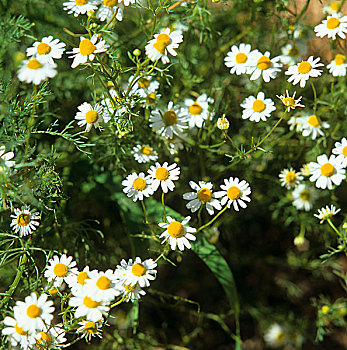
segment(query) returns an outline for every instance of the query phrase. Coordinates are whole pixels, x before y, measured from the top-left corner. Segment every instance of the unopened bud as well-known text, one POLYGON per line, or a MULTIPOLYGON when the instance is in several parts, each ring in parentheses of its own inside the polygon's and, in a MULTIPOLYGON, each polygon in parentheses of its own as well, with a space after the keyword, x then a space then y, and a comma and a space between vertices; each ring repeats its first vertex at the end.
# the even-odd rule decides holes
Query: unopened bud
POLYGON ((218 118, 217 123, 217 125, 218 129, 222 130, 226 130, 229 129, 230 124, 229 123, 228 119, 225 118, 225 115, 222 116, 224 117, 218 118))
POLYGON ((141 51, 139 49, 135 49, 133 52, 133 55, 138 57, 139 56, 141 55, 141 51))

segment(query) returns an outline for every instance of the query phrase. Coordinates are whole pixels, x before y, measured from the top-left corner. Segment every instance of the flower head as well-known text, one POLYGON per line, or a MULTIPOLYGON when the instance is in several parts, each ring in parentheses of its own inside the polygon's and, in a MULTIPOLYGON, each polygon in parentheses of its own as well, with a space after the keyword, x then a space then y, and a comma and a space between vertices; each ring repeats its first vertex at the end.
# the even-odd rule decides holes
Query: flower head
POLYGON ((57 74, 56 67, 55 63, 51 64, 46 61, 42 60, 42 58, 36 57, 37 58, 32 58, 28 60, 23 60, 20 68, 17 75, 19 80, 28 83, 32 83, 39 86, 40 83, 48 78, 53 78, 57 74))
POLYGON ((47 327, 40 331, 36 333, 35 337, 36 347, 41 350, 59 348, 59 344, 60 345, 67 341, 66 340, 65 336, 65 332, 64 328, 62 324, 58 324, 56 325, 47 327))
POLYGON ((3 144, 1 147, 0 145, 0 172, 4 171, 7 168, 14 166, 15 162, 10 160, 14 157, 14 153, 13 152, 9 152, 5 153, 6 148, 3 144))
POLYGON ((65 280, 71 290, 72 294, 74 295, 79 294, 85 284, 90 277, 90 271, 89 266, 85 266, 82 271, 78 271, 74 269, 71 270, 71 273, 66 276, 65 280))
POLYGON ((132 150, 131 152, 138 163, 145 163, 153 161, 156 161, 158 158, 158 153, 152 148, 148 145, 136 145, 132 150))
POLYGON ((228 130, 230 125, 229 121, 228 120, 225 116, 224 114, 221 118, 218 118, 217 123, 217 125, 218 129, 223 130, 228 130))
POLYGON ((76 18, 79 14, 84 14, 88 12, 89 11, 97 10, 97 6, 94 5, 94 1, 92 0, 71 0, 63 3, 64 9, 64 10, 68 11, 68 15, 73 13, 76 18))
POLYGON ((83 336, 89 341, 90 341, 92 337, 97 337, 102 338, 101 330, 102 324, 101 326, 101 322, 95 322, 83 320, 79 322, 80 327, 77 330, 78 333, 83 333, 83 336))
POLYGON ((287 64, 291 65, 295 64, 298 60, 300 60, 303 54, 304 47, 301 46, 303 45, 294 44, 294 45, 289 43, 288 44, 282 47, 281 50, 282 55, 279 57, 281 57, 281 61, 283 64, 287 64))
POLYGON ((15 347, 19 345, 22 349, 28 349, 32 347, 35 343, 34 333, 30 333, 19 326, 18 321, 12 317, 6 316, 2 322, 5 326, 2 330, 2 334, 7 336, 9 338, 11 345, 15 347))
POLYGON ((14 208, 14 214, 11 215, 12 221, 10 225, 13 230, 17 233, 20 233, 20 237, 25 236, 31 234, 32 231, 36 230, 36 229, 39 225, 40 216, 38 212, 30 210, 30 207, 26 206, 22 206, 21 209, 14 208))
POLYGON ((244 108, 242 115, 243 120, 248 118, 252 121, 258 122, 261 120, 266 121, 267 119, 276 108, 273 101, 270 99, 265 99, 265 94, 262 92, 258 92, 257 97, 251 96, 248 97, 242 102, 241 107, 244 108))
POLYGON ((122 191, 127 194, 127 197, 133 197, 133 201, 142 200, 146 197, 151 196, 154 192, 151 185, 152 180, 150 176, 145 176, 144 172, 138 175, 135 172, 129 175, 128 175, 126 179, 122 181, 122 185, 126 187, 122 191))
POLYGON ((314 29, 315 33, 316 31, 316 36, 321 37, 328 36, 328 38, 333 38, 331 39, 335 40, 337 34, 340 38, 344 39, 346 38, 347 28, 347 16, 343 16, 343 15, 339 13, 335 13, 327 17, 327 19, 323 20, 321 24, 317 25, 314 29))
POLYGON ((327 206, 320 209, 318 209, 318 214, 314 214, 314 216, 321 220, 320 223, 321 224, 326 220, 340 212, 341 209, 335 209, 337 208, 333 205, 330 206, 332 207, 327 206))
POLYGON ((284 343, 286 339, 286 336, 283 329, 279 324, 275 323, 268 329, 264 336, 265 341, 269 346, 274 348, 281 347, 284 343))
POLYGON ((342 163, 345 168, 347 165, 347 140, 344 136, 341 140, 341 142, 336 142, 335 145, 334 150, 333 148, 332 153, 338 156, 343 156, 343 158, 341 157, 343 160, 343 162, 342 163))
POLYGON ((134 285, 128 284, 124 284, 124 283, 118 288, 120 288, 122 296, 125 297, 124 300, 126 302, 133 302, 136 300, 142 299, 140 298, 145 295, 146 295, 146 292, 140 287, 138 283, 137 283, 134 285))
POLYGON ((307 115, 309 116, 305 116, 301 117, 302 129, 302 135, 306 137, 311 135, 312 140, 316 139, 317 135, 324 136, 324 132, 322 128, 326 129, 330 127, 329 123, 323 121, 323 122, 318 119, 316 115, 307 115))
POLYGON ((248 44, 241 43, 238 48, 237 45, 233 45, 224 60, 225 62, 226 67, 230 68, 230 73, 238 75, 246 73, 249 67, 249 59, 251 52, 251 46, 252 45, 248 44))
POLYGON ((180 169, 175 162, 171 166, 165 161, 162 166, 160 163, 156 162, 156 164, 151 166, 148 172, 152 180, 152 187, 155 192, 160 185, 164 193, 168 193, 168 190, 173 191, 175 187, 174 181, 178 180, 180 172, 180 169))
POLYGON ((54 64, 53 59, 60 59, 64 53, 66 44, 61 42, 57 39, 53 39, 53 36, 49 36, 47 37, 43 37, 40 41, 36 41, 31 47, 27 48, 26 52, 28 57, 30 56, 39 57, 42 61, 47 63, 54 64))
POLYGON ((82 127, 86 124, 86 128, 85 131, 88 132, 93 128, 91 127, 99 128, 101 123, 103 122, 103 108, 99 104, 95 104, 94 108, 90 103, 85 102, 84 103, 77 107, 78 111, 75 116, 75 119, 78 120, 78 126, 82 127))
POLYGON ((334 77, 345 76, 346 76, 347 66, 347 56, 342 54, 337 54, 333 60, 327 66, 329 73, 331 73, 334 77))
POLYGON ((185 103, 186 107, 188 107, 188 114, 187 112, 188 118, 189 128, 193 128, 196 127, 201 128, 203 125, 204 121, 208 119, 209 115, 209 103, 213 103, 214 101, 213 99, 208 97, 206 94, 202 94, 195 100, 191 99, 187 99, 183 102, 185 103))
POLYGON ((110 21, 116 10, 118 12, 117 13, 115 17, 118 21, 122 21, 123 19, 123 6, 119 3, 121 3, 121 0, 120 1, 116 0, 98 0, 96 4, 100 4, 100 6, 96 14, 96 18, 100 19, 100 21, 110 21))
POLYGON ((280 172, 279 176, 281 184, 281 186, 288 188, 286 189, 291 189, 296 187, 300 182, 303 178, 300 173, 297 172, 292 168, 288 169, 284 169, 280 172))
POLYGON ((292 108, 293 110, 297 107, 305 107, 304 105, 300 104, 302 97, 301 95, 298 99, 295 99, 296 90, 291 98, 289 95, 289 93, 287 89, 286 91, 286 95, 276 95, 276 97, 278 97, 287 108, 287 112, 291 112, 290 111, 292 108))
POLYGON ((296 187, 292 193, 293 205, 299 210, 303 210, 308 211, 312 209, 313 203, 314 201, 317 197, 317 193, 315 189, 310 186, 308 186, 304 184, 301 184, 296 187))

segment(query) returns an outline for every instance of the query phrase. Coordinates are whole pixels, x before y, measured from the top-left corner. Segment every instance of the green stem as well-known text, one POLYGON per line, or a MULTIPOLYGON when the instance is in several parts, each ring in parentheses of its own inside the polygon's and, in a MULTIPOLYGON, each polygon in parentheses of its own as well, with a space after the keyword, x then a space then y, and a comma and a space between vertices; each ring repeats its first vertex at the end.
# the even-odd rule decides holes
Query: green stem
POLYGON ((143 210, 145 219, 145 223, 148 224, 149 222, 147 217, 146 208, 143 200, 140 200, 143 210))
POLYGON ((310 79, 310 83, 313 91, 314 97, 314 112, 316 115, 317 105, 317 93, 314 85, 312 79, 310 79))
POLYGON ((242 154, 241 150, 240 150, 236 144, 235 144, 231 138, 227 133, 228 132, 224 131, 224 135, 232 144, 237 150, 239 154, 242 154))
POLYGON ((118 6, 110 19, 101 30, 101 31, 105 31, 110 24, 112 23, 116 16, 118 12, 119 8, 118 6))
POLYGON ((256 97, 259 92, 261 88, 263 79, 261 78, 256 91, 254 96, 256 97))
POLYGON ((198 228, 198 231, 197 229, 196 233, 204 229, 209 226, 220 216, 228 209, 228 205, 226 205, 224 209, 219 212, 219 213, 206 224, 198 228))
POLYGON ((166 213, 166 209, 164 199, 165 194, 166 193, 162 192, 162 202, 163 210, 164 220, 165 224, 167 222, 166 213))
POLYGON ((103 81, 98 74, 98 73, 95 69, 92 61, 90 61, 92 70, 93 70, 94 75, 95 75, 107 93, 111 101, 115 100, 114 99, 111 95, 108 88, 107 87, 103 81))
POLYGON ((130 292, 129 290, 121 299, 110 306, 110 309, 122 303, 126 298, 130 292))
POLYGON ((327 221, 331 227, 337 234, 340 238, 341 237, 341 233, 340 233, 332 222, 330 218, 328 218, 327 221))
POLYGON ((201 213, 204 205, 202 203, 198 212, 198 226, 201 226, 201 213))

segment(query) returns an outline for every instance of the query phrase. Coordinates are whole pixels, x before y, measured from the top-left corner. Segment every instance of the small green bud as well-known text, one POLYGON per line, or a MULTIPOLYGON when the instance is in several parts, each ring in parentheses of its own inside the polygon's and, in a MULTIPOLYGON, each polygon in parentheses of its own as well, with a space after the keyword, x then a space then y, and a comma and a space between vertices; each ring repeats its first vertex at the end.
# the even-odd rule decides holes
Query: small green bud
POLYGON ((141 55, 141 51, 139 49, 135 49, 133 52, 133 55, 138 57, 139 56, 141 55))

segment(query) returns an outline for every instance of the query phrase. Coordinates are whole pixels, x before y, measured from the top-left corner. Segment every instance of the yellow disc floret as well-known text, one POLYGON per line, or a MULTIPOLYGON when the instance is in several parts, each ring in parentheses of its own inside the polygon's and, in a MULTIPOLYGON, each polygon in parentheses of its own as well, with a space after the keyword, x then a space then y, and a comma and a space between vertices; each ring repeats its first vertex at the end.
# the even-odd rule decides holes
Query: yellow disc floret
POLYGON ((17 225, 22 226, 26 226, 30 223, 31 219, 30 220, 30 215, 26 213, 22 213, 17 216, 16 221, 17 225))
POLYGON ((346 146, 342 149, 342 153, 344 157, 347 157, 347 146, 346 146))
POLYGON ((36 339, 36 346, 42 349, 46 348, 46 347, 51 345, 53 340, 52 339, 51 335, 49 333, 40 331, 40 338, 36 339), (45 346, 41 346, 42 343, 45 346))
POLYGON ((284 101, 282 101, 285 106, 290 107, 294 107, 295 105, 295 100, 291 97, 287 97, 282 100, 284 101))
POLYGON ((88 296, 85 296, 83 299, 83 304, 88 308, 95 308, 99 306, 100 304, 100 302, 97 302, 93 300, 93 299, 88 296))
POLYGON ((80 42, 79 46, 80 52, 82 56, 87 56, 93 53, 96 49, 95 45, 88 39, 84 39, 80 42))
POLYGON ((295 182, 297 179, 297 177, 294 171, 288 171, 286 175, 285 176, 285 181, 290 184, 296 183, 295 182))
POLYGON ((311 197, 311 192, 308 190, 303 190, 300 194, 300 199, 303 201, 310 201, 311 197))
POLYGON ((56 276, 59 277, 65 277, 68 271, 68 267, 64 264, 60 263, 57 263, 54 267, 53 271, 56 276))
POLYGON ((86 113, 86 122, 90 124, 93 124, 97 122, 99 118, 99 117, 98 113, 94 110, 91 110, 86 113))
POLYGON ((140 277, 145 275, 146 273, 146 268, 143 264, 139 263, 135 263, 132 267, 132 272, 135 276, 140 277))
POLYGON ((23 335, 23 336, 28 334, 28 331, 24 331, 22 327, 18 326, 18 323, 16 323, 14 327, 17 334, 22 335, 23 335))
POLYGON ((323 165, 322 165, 320 169, 321 173, 321 175, 325 176, 326 177, 331 177, 334 173, 335 169, 333 165, 331 163, 327 163, 323 165))
POLYGON ((32 305, 29 305, 26 312, 28 317, 31 318, 36 318, 40 316, 42 312, 41 308, 39 307, 35 304, 30 304, 32 305))
POLYGON ((311 64, 309 63, 310 62, 304 61, 300 63, 298 67, 298 72, 301 74, 306 74, 310 72, 312 68, 311 64))
POLYGON ((27 68, 34 70, 38 69, 42 67, 42 65, 38 60, 34 58, 35 59, 31 59, 27 64, 27 68))
POLYGON ((133 184, 133 188, 138 191, 143 191, 146 187, 146 181, 142 178, 138 178, 134 180, 133 184))
POLYGON ((156 50, 162 54, 164 54, 166 48, 171 42, 170 36, 164 33, 162 33, 158 35, 158 36, 155 43, 154 42, 153 46, 156 50))
POLYGON ((117 5, 118 1, 119 0, 103 0, 103 5, 107 6, 108 7, 113 7, 117 5))
POLYGON ((51 47, 47 44, 42 42, 43 43, 40 43, 37 47, 37 52, 39 55, 43 55, 47 54, 51 51, 51 47))
POLYGON ((167 230, 168 230, 169 235, 174 238, 179 238, 183 236, 185 232, 184 233, 184 228, 182 224, 181 223, 177 221, 174 221, 170 223, 167 230))
POLYGON ((247 55, 243 53, 238 53, 235 58, 235 59, 238 64, 245 63, 247 60, 247 55))
POLYGON ((312 115, 308 118, 307 123, 314 127, 318 127, 319 126, 319 122, 316 116, 314 115, 312 115))
POLYGON ((346 61, 347 56, 346 58, 346 56, 341 54, 337 54, 334 59, 335 64, 337 65, 341 65, 345 63, 346 61))
POLYGON ((333 17, 329 19, 328 19, 326 24, 328 29, 333 29, 337 28, 340 24, 340 22, 338 18, 334 17, 333 17))
POLYGON ((89 279, 87 272, 84 271, 80 272, 77 276, 77 281, 80 285, 84 285, 86 283, 85 280, 88 279, 89 279))
POLYGON ((193 102, 193 103, 189 108, 189 113, 193 115, 200 115, 202 112, 202 108, 197 102, 193 102))
POLYGON ((150 147, 146 146, 142 146, 140 150, 141 153, 148 156, 152 154, 152 149, 150 147))
POLYGON ((168 110, 162 115, 162 119, 166 126, 171 126, 175 124, 176 124, 177 120, 177 114, 172 110, 168 110))
POLYGON ((229 199, 234 200, 238 199, 241 195, 241 192, 239 188, 235 186, 231 186, 227 191, 227 195, 229 199))
POLYGON ((262 56, 257 62, 257 68, 261 70, 265 70, 269 68, 270 68, 271 64, 270 58, 267 56, 262 56))
POLYGON ((84 328, 88 333, 95 334, 97 332, 97 328, 95 323, 91 321, 89 321, 84 324, 84 328))
POLYGON ((88 0, 75 0, 75 4, 78 6, 82 6, 86 4, 87 4, 88 0))
POLYGON ((252 108, 254 112, 259 112, 259 113, 265 110, 266 106, 264 102, 262 100, 256 99, 253 103, 252 108))
POLYGON ((140 80, 139 78, 138 84, 139 88, 147 89, 148 88, 150 84, 150 80, 146 78, 141 78, 140 80))
POLYGON ((111 284, 111 283, 110 279, 105 276, 100 276, 102 277, 99 277, 96 283, 96 285, 99 289, 104 290, 109 289, 111 284))
POLYGON ((160 181, 163 181, 168 179, 169 177, 169 172, 166 168, 162 167, 160 167, 156 170, 155 175, 156 179, 160 181))
POLYGON ((198 199, 202 202, 205 203, 210 201, 212 197, 212 192, 207 188, 203 188, 199 190, 197 194, 198 199))

